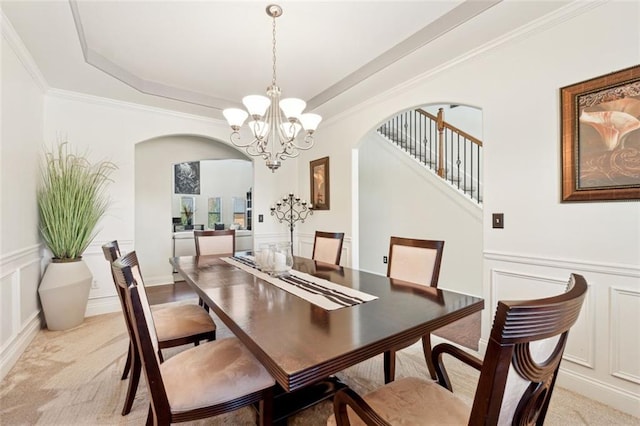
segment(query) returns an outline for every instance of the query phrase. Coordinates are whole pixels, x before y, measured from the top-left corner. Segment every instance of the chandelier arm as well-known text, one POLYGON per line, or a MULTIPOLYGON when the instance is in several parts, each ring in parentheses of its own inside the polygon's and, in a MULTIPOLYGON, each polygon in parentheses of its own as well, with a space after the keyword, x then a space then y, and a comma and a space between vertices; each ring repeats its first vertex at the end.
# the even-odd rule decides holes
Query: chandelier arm
POLYGON ((290 154, 286 152, 282 152, 278 153, 278 158, 284 160, 288 158, 296 158, 298 157, 300 153, 298 152, 294 152, 290 154))
POLYGON ((302 140, 309 146, 302 146, 297 144, 295 140, 291 141, 292 146, 296 149, 301 150, 307 150, 313 147, 315 142, 313 138, 309 135, 308 135, 302 140))
POLYGON ((235 131, 231 133, 230 138, 231 143, 236 146, 241 148, 245 148, 250 147, 256 142, 255 138, 251 141, 245 144, 242 143, 240 133, 237 131, 235 131))

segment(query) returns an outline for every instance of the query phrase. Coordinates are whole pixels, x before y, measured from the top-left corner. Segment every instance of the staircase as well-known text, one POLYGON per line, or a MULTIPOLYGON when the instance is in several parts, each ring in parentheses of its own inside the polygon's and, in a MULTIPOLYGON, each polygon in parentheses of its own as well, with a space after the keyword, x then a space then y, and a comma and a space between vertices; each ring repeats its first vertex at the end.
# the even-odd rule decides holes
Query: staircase
POLYGON ((409 154, 426 167, 453 186, 458 191, 478 204, 482 204, 482 175, 481 171, 482 157, 482 142, 469 134, 445 122, 443 109, 439 108, 437 117, 422 109, 417 109, 403 112, 392 118, 377 129, 378 133, 392 143, 409 154))

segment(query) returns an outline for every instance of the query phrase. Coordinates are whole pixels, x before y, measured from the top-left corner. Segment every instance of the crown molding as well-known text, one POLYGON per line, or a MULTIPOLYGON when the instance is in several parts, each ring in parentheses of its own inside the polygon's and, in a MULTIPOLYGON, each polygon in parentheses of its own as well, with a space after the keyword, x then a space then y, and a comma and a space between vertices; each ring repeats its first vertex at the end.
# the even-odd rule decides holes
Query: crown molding
POLYGON ((25 68, 41 91, 44 93, 49 89, 49 85, 42 74, 32 56, 24 44, 22 40, 9 20, 0 8, 0 25, 2 29, 2 35, 25 68))
POLYGON ((155 107, 137 103, 118 100, 61 89, 49 89, 46 94, 50 97, 87 103, 98 105, 131 110, 147 112, 168 116, 175 118, 185 119, 218 125, 223 125, 227 127, 226 121, 216 118, 194 114, 185 113, 165 108, 155 107))

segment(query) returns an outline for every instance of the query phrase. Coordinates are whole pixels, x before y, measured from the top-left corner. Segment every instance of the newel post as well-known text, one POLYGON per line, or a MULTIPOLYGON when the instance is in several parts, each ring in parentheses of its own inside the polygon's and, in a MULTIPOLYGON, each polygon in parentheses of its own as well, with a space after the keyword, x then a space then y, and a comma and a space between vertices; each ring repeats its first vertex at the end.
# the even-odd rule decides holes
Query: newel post
POLYGON ((439 108, 437 116, 438 138, 438 148, 439 152, 438 161, 438 167, 437 172, 438 176, 444 178, 445 174, 444 165, 444 139, 443 135, 444 131, 444 117, 443 108, 439 108))

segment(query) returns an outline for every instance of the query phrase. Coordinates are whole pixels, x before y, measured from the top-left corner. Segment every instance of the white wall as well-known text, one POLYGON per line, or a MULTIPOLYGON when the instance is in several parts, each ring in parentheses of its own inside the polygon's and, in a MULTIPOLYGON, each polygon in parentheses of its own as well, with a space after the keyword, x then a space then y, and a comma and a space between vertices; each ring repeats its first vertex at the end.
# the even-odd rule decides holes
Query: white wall
MULTIPOLYGON (((559 383, 640 417, 640 338, 637 327, 640 322, 640 202, 561 203, 559 88, 640 63, 640 3, 613 1, 600 4, 573 4, 564 15, 560 12, 529 27, 435 70, 416 69, 416 79, 395 88, 380 87, 380 94, 324 123, 317 133, 317 149, 301 158, 302 164, 328 154, 331 159, 331 211, 321 212, 304 230, 316 227, 354 232, 350 215, 359 213, 351 205, 351 196, 358 191, 352 187, 351 157, 366 134, 386 118, 413 105, 436 103, 457 103, 476 106, 483 110, 484 172, 484 257, 483 292, 486 307, 483 320, 483 343, 487 339, 497 300, 513 296, 528 297, 562 291, 570 272, 583 273, 590 284, 589 295, 580 319, 572 332, 559 383), (505 229, 491 229, 491 215, 495 212, 505 213, 505 229)), ((309 179, 301 165, 300 183, 309 179)), ((380 235, 387 232, 381 221, 380 235)), ((373 262, 378 262, 380 254, 375 252, 373 262)), ((389 222, 403 220, 391 216, 389 222)), ((459 258, 463 266, 469 259, 459 258)))
POLYGON ((1 104, 0 171, 0 231, 1 235, 0 254, 0 379, 5 376, 41 326, 37 289, 41 275, 42 246, 39 241, 36 192, 39 175, 38 161, 43 147, 43 82, 38 76, 30 73, 31 58, 9 24, 0 13, 2 19, 1 104))

